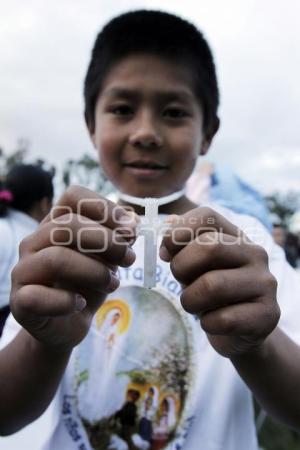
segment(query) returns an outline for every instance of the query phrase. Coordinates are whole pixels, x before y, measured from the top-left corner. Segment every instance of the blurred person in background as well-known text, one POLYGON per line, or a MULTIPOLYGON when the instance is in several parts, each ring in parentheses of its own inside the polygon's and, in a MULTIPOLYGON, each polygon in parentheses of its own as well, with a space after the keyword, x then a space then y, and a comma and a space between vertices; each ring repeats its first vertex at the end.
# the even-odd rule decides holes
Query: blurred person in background
POLYGON ((300 252, 299 239, 297 234, 291 232, 280 223, 274 223, 273 226, 272 235, 274 240, 278 245, 282 247, 285 253, 287 260, 292 267, 297 268, 300 252))
POLYGON ((14 166, 7 174, 4 180, 0 180, 0 335, 1 337, 4 325, 10 311, 9 304, 9 296, 11 288, 11 273, 12 269, 18 260, 18 254, 19 244, 22 239, 36 230, 38 225, 51 209, 54 191, 52 177, 53 179, 53 173, 47 171, 39 166, 27 164, 20 164, 14 166))
POLYGON ((294 237, 294 242, 296 242, 297 254, 296 264, 295 266, 299 271, 300 269, 300 210, 299 210, 294 213, 290 219, 289 224, 289 231, 294 237))
POLYGON ((272 235, 274 240, 280 247, 284 248, 286 239, 286 231, 283 226, 279 223, 275 223, 273 224, 272 235))
POLYGON ((269 214, 266 203, 262 195, 252 186, 239 177, 227 164, 215 164, 206 161, 198 164, 189 179, 186 186, 186 194, 189 199, 198 204, 213 202, 219 205, 230 209, 240 214, 244 214, 257 218, 271 233, 272 225, 269 219, 269 214))

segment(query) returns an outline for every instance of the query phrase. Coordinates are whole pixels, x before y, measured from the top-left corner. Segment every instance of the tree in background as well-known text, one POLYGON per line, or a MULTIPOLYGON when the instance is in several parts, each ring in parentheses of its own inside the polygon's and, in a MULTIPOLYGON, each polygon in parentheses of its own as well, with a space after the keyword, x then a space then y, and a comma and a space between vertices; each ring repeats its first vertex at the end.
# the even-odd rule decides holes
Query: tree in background
POLYGON ((291 192, 283 193, 276 192, 266 197, 267 206, 271 214, 273 219, 273 223, 276 222, 280 224, 285 228, 288 228, 290 218, 296 211, 300 209, 300 192, 289 191, 291 192))
MULTIPOLYGON (((17 142, 16 148, 11 152, 7 153, 1 146, 0 149, 0 181, 4 178, 7 172, 15 165, 25 163, 29 163, 28 156, 30 149, 30 141, 24 138, 20 138, 17 142)), ((51 172, 54 176, 56 172, 55 166, 49 164, 45 160, 40 158, 36 158, 35 160, 31 160, 30 163, 37 165, 51 172)))
POLYGON ((36 164, 53 173, 55 189, 55 197, 58 198, 66 189, 69 185, 78 184, 84 186, 102 195, 106 195, 113 191, 113 187, 104 174, 97 160, 86 154, 77 159, 69 159, 63 163, 62 168, 55 168, 55 166, 40 158, 33 159, 29 158, 30 148, 30 140, 22 138, 18 140, 16 147, 13 151, 7 152, 0 146, 0 181, 15 164, 26 163, 36 164))
POLYGON ((106 195, 113 191, 113 187, 106 177, 102 169, 99 165, 99 162, 87 154, 85 154, 78 159, 70 159, 65 162, 62 169, 62 182, 64 191, 70 184, 78 184, 86 187, 102 195, 106 195))

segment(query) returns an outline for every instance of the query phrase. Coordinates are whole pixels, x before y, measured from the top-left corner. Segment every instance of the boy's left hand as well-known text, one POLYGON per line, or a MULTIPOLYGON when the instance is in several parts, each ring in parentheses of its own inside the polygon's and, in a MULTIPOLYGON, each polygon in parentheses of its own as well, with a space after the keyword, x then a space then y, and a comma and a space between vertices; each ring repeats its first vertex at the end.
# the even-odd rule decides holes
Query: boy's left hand
POLYGON ((161 244, 160 255, 163 260, 170 261, 171 270, 174 276, 183 286, 181 301, 183 308, 188 312, 198 316, 211 344, 218 353, 229 358, 259 349, 264 340, 273 330, 279 321, 280 311, 276 298, 277 282, 269 270, 267 253, 263 248, 251 242, 243 232, 219 214, 209 208, 199 207, 181 216, 170 216, 169 221, 171 225, 169 230, 165 235, 161 244))

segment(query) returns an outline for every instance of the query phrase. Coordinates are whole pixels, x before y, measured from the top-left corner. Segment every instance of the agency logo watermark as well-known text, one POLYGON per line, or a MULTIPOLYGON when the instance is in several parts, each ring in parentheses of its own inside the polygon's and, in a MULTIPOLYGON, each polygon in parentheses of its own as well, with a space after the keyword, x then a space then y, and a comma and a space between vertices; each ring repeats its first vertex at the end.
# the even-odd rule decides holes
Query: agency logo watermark
POLYGON ((253 226, 243 230, 235 227, 235 234, 229 234, 224 226, 219 224, 211 209, 211 215, 185 216, 168 216, 165 221, 161 215, 156 221, 150 221, 143 217, 139 220, 132 207, 114 206, 101 198, 99 199, 81 199, 75 212, 69 206, 53 206, 50 215, 50 221, 55 225, 50 231, 50 241, 52 246, 76 246, 81 253, 102 253, 108 251, 111 245, 123 245, 127 246, 135 241, 139 236, 143 237, 151 235, 154 242, 165 237, 175 246, 184 247, 193 241, 202 246, 234 246, 243 244, 264 246, 268 235, 260 228, 253 226), (91 246, 91 242, 97 242, 97 244, 91 246), (87 213, 93 219, 86 217, 87 213))

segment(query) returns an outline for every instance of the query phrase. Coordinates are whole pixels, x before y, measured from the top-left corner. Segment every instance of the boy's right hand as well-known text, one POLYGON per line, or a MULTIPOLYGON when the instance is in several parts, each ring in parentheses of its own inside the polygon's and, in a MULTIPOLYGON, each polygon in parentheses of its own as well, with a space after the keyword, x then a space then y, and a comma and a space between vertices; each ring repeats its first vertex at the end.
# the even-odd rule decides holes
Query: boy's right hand
POLYGON ((133 214, 87 189, 79 186, 75 186, 68 189, 50 213, 43 221, 35 232, 23 240, 20 245, 20 259, 12 273, 11 309, 15 318, 28 332, 49 349, 60 352, 68 352, 84 338, 87 333, 93 316, 109 292, 114 291, 120 284, 114 273, 118 265, 126 267, 134 263, 135 255, 129 245, 135 238, 137 220, 133 214))

